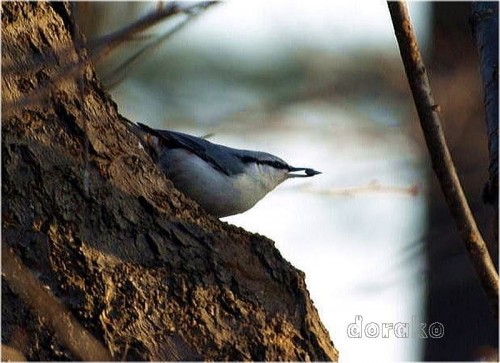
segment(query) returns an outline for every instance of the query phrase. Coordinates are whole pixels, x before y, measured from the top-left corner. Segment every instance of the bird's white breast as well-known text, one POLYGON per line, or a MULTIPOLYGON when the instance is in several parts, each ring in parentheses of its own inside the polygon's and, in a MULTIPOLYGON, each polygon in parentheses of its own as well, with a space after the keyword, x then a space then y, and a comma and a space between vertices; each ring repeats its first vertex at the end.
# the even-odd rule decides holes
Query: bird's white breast
POLYGON ((251 208, 270 191, 287 178, 287 172, 275 169, 267 165, 255 164, 247 164, 245 173, 229 176, 216 169, 196 155, 186 150, 177 148, 165 150, 159 161, 160 166, 167 176, 179 190, 197 202, 201 207, 214 216, 221 217, 241 213, 251 208))

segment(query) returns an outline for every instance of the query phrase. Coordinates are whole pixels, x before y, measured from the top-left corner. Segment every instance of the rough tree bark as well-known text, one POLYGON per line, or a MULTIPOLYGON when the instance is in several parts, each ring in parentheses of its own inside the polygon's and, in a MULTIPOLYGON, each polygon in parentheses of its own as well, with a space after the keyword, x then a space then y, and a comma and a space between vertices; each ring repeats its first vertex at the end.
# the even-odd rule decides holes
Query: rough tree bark
MULTIPOLYGON (((2 122, 2 243, 7 244, 47 289, 63 303, 82 325, 108 348, 115 360, 336 360, 338 355, 309 297, 304 281, 304 275, 284 260, 271 241, 210 217, 173 187, 157 169, 122 122, 116 106, 102 88, 91 65, 86 61, 86 51, 76 46, 78 36, 67 3, 2 3, 2 103, 4 111, 2 122)), ((55 337, 44 321, 2 281, 2 343, 16 342, 16 347, 30 360, 72 359, 76 358, 55 337)))

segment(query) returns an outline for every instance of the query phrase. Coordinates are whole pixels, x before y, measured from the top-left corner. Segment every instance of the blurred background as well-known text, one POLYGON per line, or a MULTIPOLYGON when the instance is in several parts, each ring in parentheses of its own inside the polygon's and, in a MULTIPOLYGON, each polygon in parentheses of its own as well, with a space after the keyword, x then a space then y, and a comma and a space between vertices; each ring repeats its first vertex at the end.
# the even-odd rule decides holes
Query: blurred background
MULTIPOLYGON (((149 30, 148 36, 132 40, 96 65, 122 115, 130 120, 198 135, 213 133, 211 141, 234 147, 265 151, 278 155, 293 165, 312 167, 324 173, 314 178, 286 182, 247 212, 223 220, 273 239, 284 257, 306 274, 306 282, 313 301, 343 361, 475 360, 498 355, 498 327, 469 261, 432 172, 401 62, 386 3, 380 2, 276 1, 266 2, 226 2, 210 7, 196 16, 180 14, 149 30), (115 71, 117 65, 149 42, 170 31, 172 35, 120 72, 115 71), (407 338, 397 338, 392 330, 383 338, 382 324, 409 323, 413 333, 407 338), (348 327, 358 316, 362 316, 362 337, 354 338, 348 336, 348 327), (380 327, 380 333, 370 339, 364 329, 371 322, 380 327), (443 336, 428 334, 431 323, 441 323, 443 336), (424 322, 427 338, 419 336, 424 322)), ((497 263, 498 242, 494 240, 494 212, 481 201, 481 190, 487 178, 488 161, 478 57, 468 22, 471 3, 417 3, 410 3, 410 11, 430 77, 436 101, 440 104, 445 132, 470 204, 497 263)), ((78 20, 89 41, 122 28, 154 10, 159 3, 78 2, 78 20)))

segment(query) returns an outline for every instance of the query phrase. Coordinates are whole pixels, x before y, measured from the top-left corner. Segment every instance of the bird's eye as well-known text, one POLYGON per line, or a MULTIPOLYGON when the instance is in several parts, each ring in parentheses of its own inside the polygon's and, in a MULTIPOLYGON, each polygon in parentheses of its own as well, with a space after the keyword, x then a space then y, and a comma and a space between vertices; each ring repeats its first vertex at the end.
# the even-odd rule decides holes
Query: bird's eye
POLYGON ((278 169, 288 169, 287 165, 282 164, 284 163, 276 162, 272 162, 272 166, 278 169))

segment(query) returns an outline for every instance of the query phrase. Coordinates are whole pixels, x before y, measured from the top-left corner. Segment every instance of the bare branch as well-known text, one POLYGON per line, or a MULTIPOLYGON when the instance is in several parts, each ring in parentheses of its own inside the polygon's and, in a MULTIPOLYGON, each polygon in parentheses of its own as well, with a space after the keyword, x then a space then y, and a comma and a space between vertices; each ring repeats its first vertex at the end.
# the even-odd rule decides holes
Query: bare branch
POLYGON ((103 82, 109 90, 117 85, 122 82, 127 75, 127 71, 130 67, 138 62, 146 54, 156 49, 164 42, 180 30, 200 14, 199 10, 198 12, 189 12, 187 17, 181 22, 174 27, 158 37, 157 39, 147 44, 115 68, 110 74, 103 77, 103 82))
POLYGON ((388 5, 405 70, 419 117, 434 171, 437 177, 449 208, 484 290, 491 302, 494 314, 498 315, 498 273, 495 268, 488 250, 475 221, 462 188, 451 157, 442 129, 439 114, 439 106, 435 103, 424 63, 420 52, 407 7, 404 2, 388 2, 388 5))
MULTIPOLYGON (((108 54, 128 40, 138 38, 141 32, 176 14, 183 13, 189 15, 188 20, 197 15, 205 9, 217 3, 216 1, 199 2, 191 6, 182 6, 174 2, 166 6, 157 8, 135 22, 111 34, 101 37, 94 43, 89 45, 89 58, 94 63, 102 61, 108 54)), ((42 102, 50 93, 52 87, 40 87, 35 89, 29 94, 20 99, 12 100, 2 100, 2 105, 3 117, 7 116, 28 106, 42 102)), ((57 84, 61 82, 77 75, 87 63, 89 61, 80 59, 76 62, 71 62, 65 66, 57 76, 53 77, 52 84, 57 84)), ((54 67, 58 65, 49 55, 41 55, 40 57, 24 60, 34 69, 39 68, 54 67)), ((185 24, 187 21, 181 23, 181 26, 175 28, 171 31, 164 34, 158 40, 147 46, 139 52, 147 51, 151 46, 154 47, 162 41, 168 38, 185 24)), ((7 63, 2 62, 2 74, 8 74, 18 72, 18 68, 7 63)), ((70 59, 73 51, 73 46, 66 49, 61 49, 58 53, 62 59, 70 59)), ((129 65, 128 64, 121 65, 125 67, 129 65)))
POLYGON ((129 25, 117 31, 102 37, 101 37, 89 45, 92 54, 92 58, 95 58, 97 54, 101 57, 103 57, 126 41, 133 39, 139 34, 145 30, 170 17, 179 13, 184 13, 194 15, 218 2, 213 1, 202 2, 197 3, 189 7, 184 7, 175 2, 171 3, 164 7, 158 7, 153 11, 129 25))

